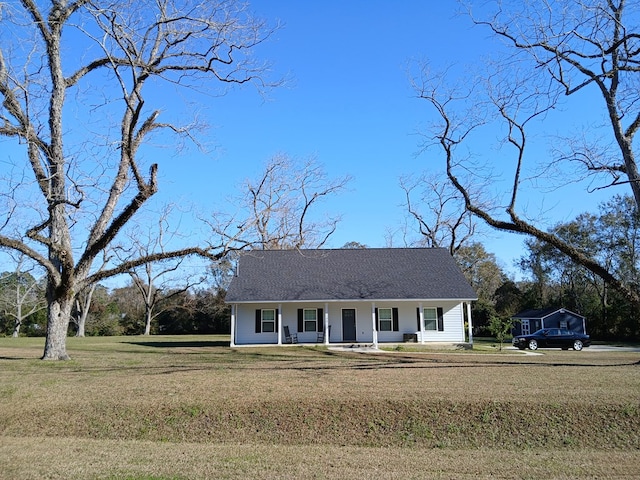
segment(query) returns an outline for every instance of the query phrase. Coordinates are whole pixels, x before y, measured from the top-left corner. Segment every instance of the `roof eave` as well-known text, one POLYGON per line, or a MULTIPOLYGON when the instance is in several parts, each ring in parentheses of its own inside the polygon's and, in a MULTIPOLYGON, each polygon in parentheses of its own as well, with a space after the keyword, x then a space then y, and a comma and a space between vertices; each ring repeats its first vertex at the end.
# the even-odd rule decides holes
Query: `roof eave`
POLYGON ((477 301, 478 297, 458 297, 456 298, 384 298, 368 299, 364 298, 342 299, 313 299, 265 300, 254 299, 248 300, 226 300, 226 303, 231 304, 273 303, 331 303, 362 302, 396 302, 400 301, 405 302, 454 302, 477 301))

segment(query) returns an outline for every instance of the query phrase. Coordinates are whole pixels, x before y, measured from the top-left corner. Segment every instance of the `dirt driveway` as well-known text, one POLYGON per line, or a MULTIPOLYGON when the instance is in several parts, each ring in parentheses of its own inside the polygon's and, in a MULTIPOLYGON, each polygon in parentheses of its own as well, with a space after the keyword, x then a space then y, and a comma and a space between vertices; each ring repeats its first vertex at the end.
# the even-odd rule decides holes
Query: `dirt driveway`
POLYGON ((605 351, 610 352, 614 351, 619 352, 640 352, 640 347, 634 347, 607 345, 592 345, 584 349, 583 351, 600 352, 605 351))
MULTIPOLYGON (((640 347, 623 346, 605 345, 597 344, 599 345, 593 345, 586 347, 581 351, 585 352, 631 352, 640 353, 640 347)), ((559 350, 556 348, 540 348, 535 351, 531 351, 527 349, 521 351, 522 353, 532 355, 538 355, 542 354, 542 351, 549 350, 559 350)), ((509 345, 506 349, 517 350, 517 348, 509 345)))

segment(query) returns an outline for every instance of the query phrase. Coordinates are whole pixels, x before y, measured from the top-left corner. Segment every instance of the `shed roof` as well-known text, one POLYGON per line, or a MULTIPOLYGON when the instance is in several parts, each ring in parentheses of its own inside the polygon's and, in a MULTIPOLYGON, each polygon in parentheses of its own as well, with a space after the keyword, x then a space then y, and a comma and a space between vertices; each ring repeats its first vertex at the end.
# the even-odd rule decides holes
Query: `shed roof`
POLYGON ((447 250, 438 248, 394 248, 366 249, 275 250, 253 251, 240 257, 237 274, 233 279, 226 296, 227 302, 323 301, 350 300, 435 299, 475 300, 477 296, 466 280, 456 263, 447 250))
POLYGON ((530 319, 540 319, 545 318, 559 311, 581 318, 586 318, 583 316, 575 313, 563 308, 557 307, 548 307, 550 308, 538 309, 530 309, 520 312, 513 316, 513 318, 530 319))

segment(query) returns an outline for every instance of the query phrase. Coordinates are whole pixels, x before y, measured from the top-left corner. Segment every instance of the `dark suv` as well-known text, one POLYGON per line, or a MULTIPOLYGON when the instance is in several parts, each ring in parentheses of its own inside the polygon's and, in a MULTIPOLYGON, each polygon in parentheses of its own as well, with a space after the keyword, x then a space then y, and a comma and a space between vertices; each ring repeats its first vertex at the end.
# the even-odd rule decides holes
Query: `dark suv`
POLYGON ((587 347, 591 344, 589 335, 576 333, 566 329, 554 328, 543 328, 529 335, 519 335, 514 337, 512 342, 514 346, 522 350, 528 348, 531 350, 536 350, 539 348, 561 348, 565 350, 572 348, 577 351, 581 351, 583 347, 587 347))

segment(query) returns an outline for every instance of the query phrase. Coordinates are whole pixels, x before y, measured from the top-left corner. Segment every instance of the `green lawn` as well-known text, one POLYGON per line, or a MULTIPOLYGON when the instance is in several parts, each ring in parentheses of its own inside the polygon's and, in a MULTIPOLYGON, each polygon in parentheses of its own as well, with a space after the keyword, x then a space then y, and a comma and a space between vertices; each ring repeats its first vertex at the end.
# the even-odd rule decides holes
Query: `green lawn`
POLYGON ((490 341, 478 343, 476 351, 415 349, 374 353, 344 352, 301 346, 229 349, 227 337, 217 336, 69 338, 70 362, 40 362, 44 340, 28 338, 0 338, 0 478, 105 479, 280 478, 634 478, 640 458, 640 353, 547 351, 540 355, 526 355, 517 351, 496 352, 490 341))

